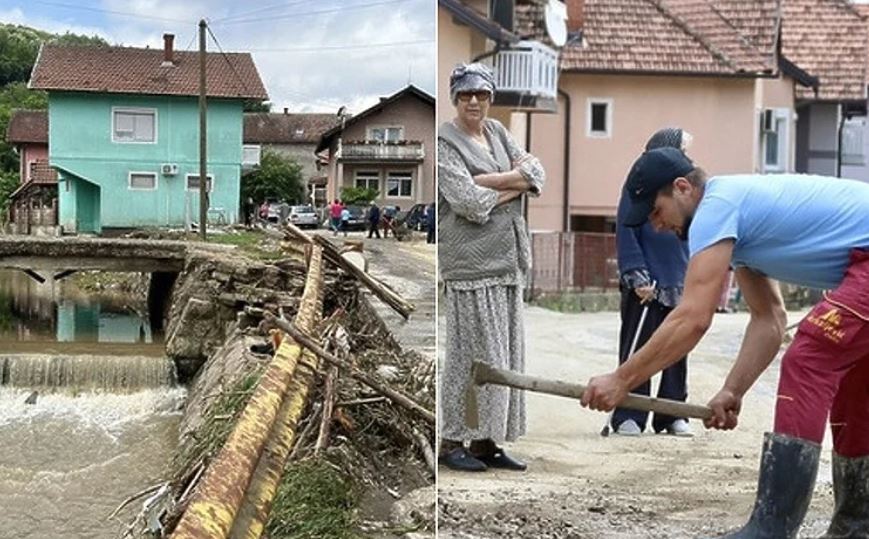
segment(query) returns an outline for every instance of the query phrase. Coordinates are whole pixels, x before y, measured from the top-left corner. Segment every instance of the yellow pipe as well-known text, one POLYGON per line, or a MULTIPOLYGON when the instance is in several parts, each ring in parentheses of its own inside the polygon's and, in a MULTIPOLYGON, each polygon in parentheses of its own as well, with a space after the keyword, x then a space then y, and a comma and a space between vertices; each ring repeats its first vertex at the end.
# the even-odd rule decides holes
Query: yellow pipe
MULTIPOLYGON (((279 411, 273 428, 231 532, 230 539, 259 539, 268 520, 272 503, 283 473, 287 458, 295 440, 296 430, 306 406, 309 390, 313 386, 318 368, 319 358, 308 350, 304 350, 285 399, 279 411)), ((299 328, 306 332, 312 332, 322 316, 322 286, 306 286, 295 321, 299 328)), ((320 247, 314 246, 309 267, 309 276, 322 276, 322 251, 320 247)), ((285 338, 296 344, 289 337, 285 338)))
MULTIPOLYGON (((284 339, 229 437, 215 459, 209 466, 188 507, 171 537, 175 539, 226 539, 233 528, 233 523, 244 499, 252 478, 289 386, 302 351, 299 346, 289 339, 284 339)), ((321 250, 316 248, 312 254, 303 301, 306 296, 320 297, 321 268, 321 250)))

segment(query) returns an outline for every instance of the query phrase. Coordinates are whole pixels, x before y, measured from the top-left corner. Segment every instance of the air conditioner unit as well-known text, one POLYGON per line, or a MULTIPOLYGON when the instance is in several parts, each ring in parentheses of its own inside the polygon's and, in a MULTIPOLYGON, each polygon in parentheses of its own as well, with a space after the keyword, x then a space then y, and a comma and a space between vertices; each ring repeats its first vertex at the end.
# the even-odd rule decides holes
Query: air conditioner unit
POLYGON ((161 171, 162 175, 169 176, 177 175, 178 171, 178 164, 161 164, 161 171))
POLYGON ((762 113, 762 128, 763 132, 774 132, 776 127, 775 122, 775 115, 773 109, 764 109, 762 113))

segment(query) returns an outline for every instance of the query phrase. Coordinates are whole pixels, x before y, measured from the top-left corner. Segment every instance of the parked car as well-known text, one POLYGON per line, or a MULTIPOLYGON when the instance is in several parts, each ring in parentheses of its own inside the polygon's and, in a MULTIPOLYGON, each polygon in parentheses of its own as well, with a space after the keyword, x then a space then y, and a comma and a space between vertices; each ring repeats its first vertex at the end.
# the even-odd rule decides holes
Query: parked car
POLYGON ((286 219, 290 210, 289 204, 274 199, 270 199, 266 201, 268 205, 268 211, 266 219, 271 222, 276 223, 280 223, 286 219))
POLYGON ((401 212, 398 218, 398 222, 404 222, 408 228, 419 231, 423 231, 427 229, 427 221, 426 208, 429 204, 414 204, 406 213, 401 212))
POLYGON ((301 228, 308 227, 317 228, 319 223, 319 218, 312 205, 298 205, 290 207, 288 221, 301 228))
POLYGON ((348 226, 349 230, 363 230, 367 228, 367 207, 355 205, 350 205, 346 207, 350 213, 350 219, 348 222, 348 226))

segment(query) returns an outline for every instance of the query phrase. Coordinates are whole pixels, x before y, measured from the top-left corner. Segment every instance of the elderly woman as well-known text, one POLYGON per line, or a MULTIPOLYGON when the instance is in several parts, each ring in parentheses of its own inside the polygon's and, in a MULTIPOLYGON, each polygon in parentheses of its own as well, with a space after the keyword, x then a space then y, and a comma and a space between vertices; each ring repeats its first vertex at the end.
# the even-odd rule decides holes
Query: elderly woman
POLYGON ((511 457, 497 444, 504 441, 514 441, 525 432, 524 396, 520 391, 492 385, 481 387, 477 399, 479 419, 478 428, 469 428, 465 422, 465 399, 473 361, 482 361, 494 367, 522 372, 524 368, 524 343, 522 291, 530 264, 530 247, 526 224, 522 214, 522 195, 539 193, 544 181, 544 172, 538 160, 519 147, 502 124, 486 117, 495 91, 493 75, 482 63, 457 66, 450 77, 450 95, 457 117, 441 125, 438 134, 438 203, 439 266, 444 285, 447 342, 444 366, 441 373, 440 400, 441 447, 438 461, 451 469, 466 471, 483 471, 490 467, 524 471, 525 464, 511 457))

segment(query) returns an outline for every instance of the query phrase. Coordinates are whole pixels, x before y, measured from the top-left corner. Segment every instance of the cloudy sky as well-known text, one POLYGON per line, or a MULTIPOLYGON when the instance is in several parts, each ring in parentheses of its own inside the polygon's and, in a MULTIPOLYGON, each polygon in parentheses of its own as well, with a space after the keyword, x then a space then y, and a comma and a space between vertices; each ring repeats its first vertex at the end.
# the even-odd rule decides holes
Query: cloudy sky
MULTIPOLYGON (((435 90, 435 0, 248 0, 244 3, 233 0, 44 0, 0 0, 0 22, 21 24, 56 33, 68 32, 101 36, 113 45, 162 47, 162 33, 175 33, 175 50, 195 50, 198 20, 206 18, 223 52, 252 52, 276 113, 287 106, 293 112, 332 112, 344 105, 355 114, 374 104, 380 96, 390 95, 411 83, 432 94, 435 90)), ((218 51, 216 43, 208 37, 208 49, 218 51)))

